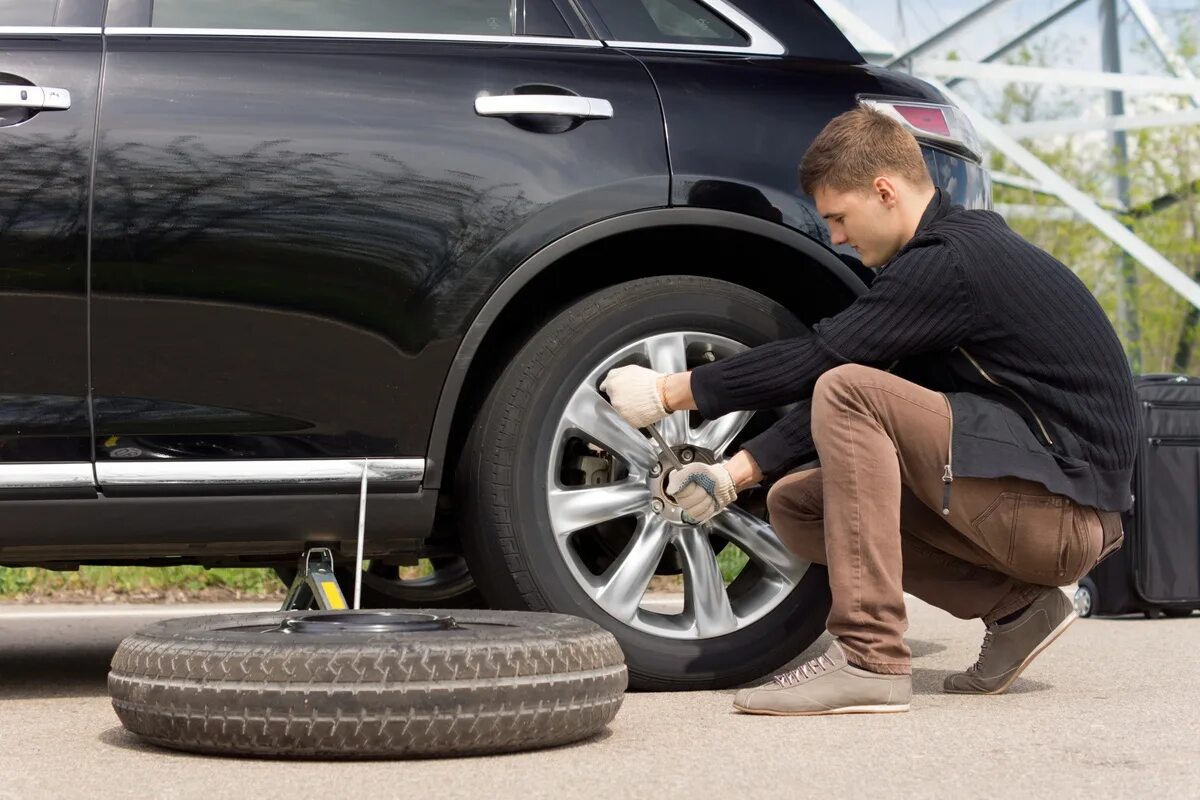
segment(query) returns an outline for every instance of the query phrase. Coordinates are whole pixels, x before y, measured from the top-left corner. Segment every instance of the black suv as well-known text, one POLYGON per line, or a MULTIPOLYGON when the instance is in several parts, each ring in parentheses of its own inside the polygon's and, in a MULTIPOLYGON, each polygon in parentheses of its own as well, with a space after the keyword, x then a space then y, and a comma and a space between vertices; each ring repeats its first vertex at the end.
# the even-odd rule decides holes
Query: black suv
MULTIPOLYGON (((632 362, 678 371, 805 329, 861 294, 871 273, 838 248, 798 185, 797 164, 813 136, 837 113, 867 102, 902 120, 920 138, 935 181, 966 207, 987 207, 991 190, 971 127, 937 90, 909 76, 868 65, 815 4, 806 0, 72 0, 0 0, 0 564, 70 569, 84 563, 276 566, 286 575, 307 547, 331 547, 347 578, 353 568, 365 471, 365 601, 393 607, 489 606, 560 611, 597 620, 620 638, 635 687, 719 687, 751 679, 788 660, 822 631, 828 605, 826 574, 787 553, 765 520, 765 487, 749 491, 708 525, 686 526, 662 489, 668 466, 648 435, 624 424, 597 388, 609 368, 632 362), (646 590, 681 574, 685 599, 675 605, 646 590), (435 567, 426 578, 401 581, 399 569, 424 557, 435 567)), ((726 458, 786 408, 707 419, 679 412, 660 426, 682 461, 726 458)))

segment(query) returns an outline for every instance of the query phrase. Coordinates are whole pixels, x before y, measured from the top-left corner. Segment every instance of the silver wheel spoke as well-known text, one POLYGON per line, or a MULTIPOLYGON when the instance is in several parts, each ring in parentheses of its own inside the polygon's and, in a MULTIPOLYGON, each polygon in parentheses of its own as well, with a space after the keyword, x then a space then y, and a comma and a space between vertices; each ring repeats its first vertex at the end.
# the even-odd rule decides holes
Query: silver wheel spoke
POLYGON ((794 555, 780 540, 769 524, 738 507, 731 506, 710 521, 712 531, 729 539, 749 556, 791 583, 798 582, 810 563, 794 555))
POLYGON ((579 388, 569 402, 564 413, 565 422, 586 434, 598 444, 621 458, 644 473, 657 461, 657 457, 649 439, 628 424, 598 391, 587 384, 579 388))
MULTIPOLYGON (((653 337, 646 342, 646 350, 651 366, 656 372, 669 373, 686 372, 686 341, 683 334, 666 334, 653 337)), ((678 412, 670 415, 658 423, 658 430, 669 444, 682 444, 687 441, 688 427, 688 416, 686 412, 678 412)))
POLYGON ((683 444, 687 442, 688 436, 688 417, 686 412, 676 412, 666 417, 657 423, 658 430, 668 444, 683 444))
POLYGON ((592 488, 566 489, 552 488, 548 494, 551 523, 556 536, 565 536, 586 527, 633 513, 646 510, 650 502, 651 493, 645 482, 628 480, 592 488))
POLYGON ((641 520, 631 540, 618 560, 602 577, 603 584, 596 594, 597 601, 611 614, 619 620, 628 622, 636 616, 639 605, 660 562, 665 549, 671 538, 671 530, 660 518, 648 515, 641 520))
POLYGON ((677 542, 686 579, 686 589, 685 608, 690 607, 694 614, 697 630, 701 636, 714 636, 729 632, 737 628, 737 619, 733 612, 718 563, 705 531, 699 528, 688 527, 681 532, 677 542))
POLYGON ((690 432, 689 442, 698 447, 708 449, 719 459, 735 438, 745 427, 753 416, 754 411, 740 411, 730 413, 713 420, 706 421, 690 432))

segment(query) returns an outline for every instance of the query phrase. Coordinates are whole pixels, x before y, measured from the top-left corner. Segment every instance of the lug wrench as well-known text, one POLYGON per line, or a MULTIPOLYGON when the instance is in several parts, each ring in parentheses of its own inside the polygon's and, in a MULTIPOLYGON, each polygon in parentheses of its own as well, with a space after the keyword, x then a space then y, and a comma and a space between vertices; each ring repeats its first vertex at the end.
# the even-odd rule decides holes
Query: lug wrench
POLYGON ((667 458, 676 469, 683 470, 684 466, 671 448, 666 442, 654 423, 648 427, 652 436, 663 451, 667 458))

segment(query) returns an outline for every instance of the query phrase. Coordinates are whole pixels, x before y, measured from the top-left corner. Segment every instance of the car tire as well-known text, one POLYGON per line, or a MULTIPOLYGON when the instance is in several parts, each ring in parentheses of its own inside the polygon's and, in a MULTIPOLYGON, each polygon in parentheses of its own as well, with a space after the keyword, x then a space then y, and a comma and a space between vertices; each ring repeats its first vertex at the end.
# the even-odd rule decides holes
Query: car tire
POLYGON ((1097 588, 1092 578, 1084 577, 1078 583, 1073 599, 1074 608, 1079 617, 1084 618, 1093 616, 1099 596, 1097 588))
MULTIPOLYGON (((725 590, 728 606, 748 601, 773 575, 771 564, 782 564, 795 583, 757 611, 733 616, 738 626, 721 635, 682 634, 690 612, 694 630, 708 605, 697 589, 712 568, 690 528, 669 526, 673 559, 694 565, 691 577, 685 568, 683 615, 656 615, 641 606, 629 613, 630 603, 644 603, 644 598, 619 598, 621 614, 614 614, 591 588, 632 556, 633 542, 651 528, 644 510, 624 551, 606 555, 612 562, 604 574, 584 573, 573 550, 565 554, 556 536, 548 499, 558 480, 547 473, 555 463, 556 433, 570 404, 596 386, 606 355, 648 336, 653 343, 680 330, 699 340, 736 342, 743 348, 809 332, 791 312, 759 294, 727 282, 695 277, 664 277, 632 281, 599 292, 573 303, 537 331, 507 365, 475 418, 456 473, 455 497, 460 506, 464 552, 479 588, 492 607, 553 611, 589 618, 613 632, 625 653, 632 688, 659 690, 713 689, 741 684, 782 666, 822 634, 830 604, 827 571, 821 565, 787 565, 788 553, 772 532, 762 536, 766 486, 757 491, 758 512, 751 514, 741 507, 735 520, 755 529, 766 551, 761 560, 750 550, 746 568, 725 590), (755 574, 743 582, 748 568, 755 574)), ((735 439, 713 459, 733 454, 739 441, 735 439)), ((710 523, 734 514, 731 508, 710 523)))
POLYGON ((122 641, 113 658, 108 683, 115 712, 129 732, 158 745, 196 752, 268 756, 319 757, 417 757, 483 754, 548 747, 581 740, 600 732, 618 713, 628 681, 620 647, 610 634, 588 621, 563 615, 510 612, 432 610, 428 613, 363 611, 254 613, 168 620, 151 625, 122 641), (442 629, 446 617, 454 621, 454 629, 442 629))

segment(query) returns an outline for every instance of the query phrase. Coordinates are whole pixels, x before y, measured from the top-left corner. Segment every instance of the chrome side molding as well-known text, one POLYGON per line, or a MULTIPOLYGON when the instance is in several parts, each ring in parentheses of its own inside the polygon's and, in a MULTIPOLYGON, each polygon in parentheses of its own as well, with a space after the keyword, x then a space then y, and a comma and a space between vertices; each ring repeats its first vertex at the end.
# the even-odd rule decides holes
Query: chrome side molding
POLYGON ((6 492, 22 492, 94 490, 95 486, 92 464, 84 462, 49 463, 0 463, 0 497, 6 492))
POLYGON ((230 37, 253 38, 326 39, 345 39, 429 42, 445 42, 499 44, 519 44, 595 48, 604 47, 598 40, 560 37, 521 35, 486 35, 395 32, 252 29, 231 28, 105 27, 104 34, 111 37, 149 36, 164 37, 230 37))
POLYGON ((271 486, 294 489, 328 489, 359 486, 366 460, 368 484, 402 484, 414 491, 423 479, 426 460, 417 458, 367 458, 363 459, 323 459, 216 461, 104 461, 96 463, 96 474, 101 490, 112 489, 124 490, 178 488, 197 489, 232 487, 263 487, 267 492, 271 486))
POLYGON ((81 35, 100 35, 103 30, 99 27, 42 26, 0 26, 0 36, 6 37, 17 36, 55 37, 81 35))
POLYGON ((84 462, 54 463, 0 463, 0 501, 33 495, 48 497, 76 497, 94 495, 97 489, 126 495, 170 493, 174 491, 191 494, 220 493, 233 490, 262 494, 329 491, 334 492, 357 491, 361 483, 365 460, 368 485, 380 491, 414 492, 419 490, 425 474, 425 458, 375 458, 201 461, 102 461, 94 465, 84 462))

